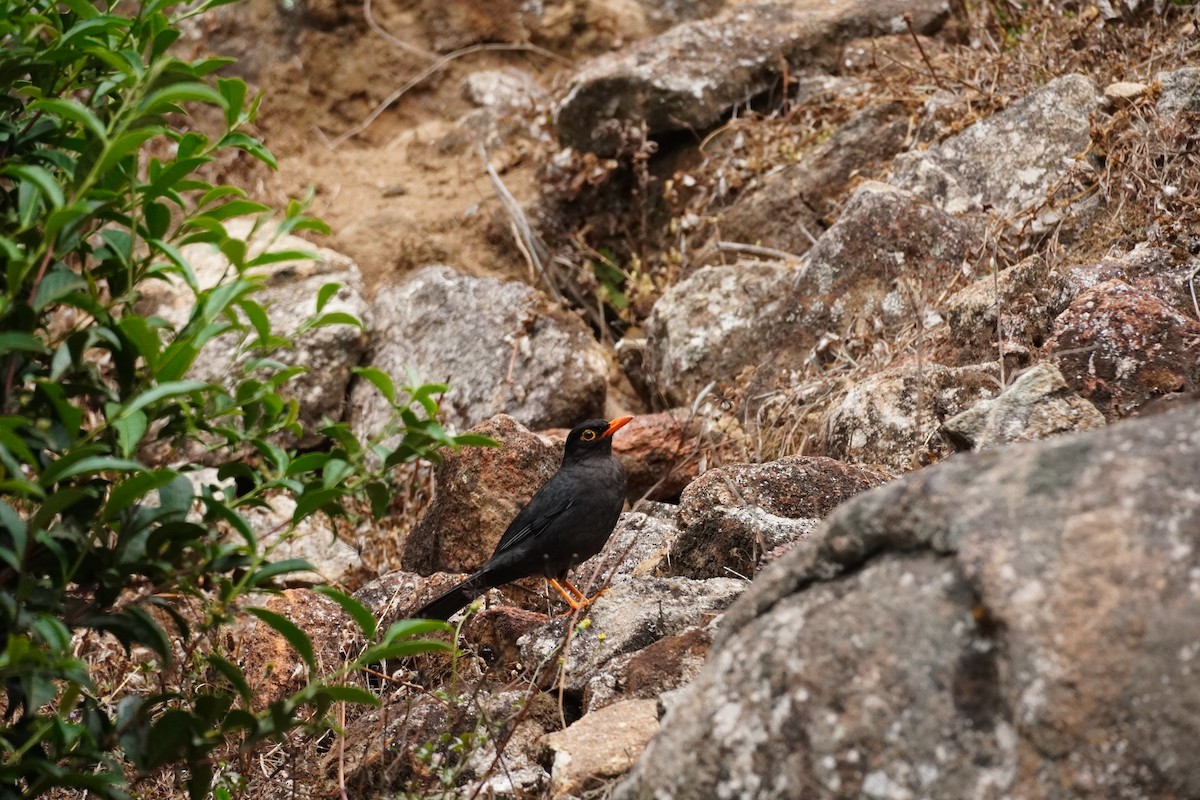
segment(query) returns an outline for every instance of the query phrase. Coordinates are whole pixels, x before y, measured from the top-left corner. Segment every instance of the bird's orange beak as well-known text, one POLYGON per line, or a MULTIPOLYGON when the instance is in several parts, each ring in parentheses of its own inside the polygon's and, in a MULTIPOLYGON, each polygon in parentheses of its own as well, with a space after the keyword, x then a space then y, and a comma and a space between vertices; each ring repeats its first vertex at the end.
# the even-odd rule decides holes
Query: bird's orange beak
POLYGON ((609 437, 622 427, 635 418, 632 416, 622 416, 611 421, 608 428, 601 434, 601 438, 609 437))

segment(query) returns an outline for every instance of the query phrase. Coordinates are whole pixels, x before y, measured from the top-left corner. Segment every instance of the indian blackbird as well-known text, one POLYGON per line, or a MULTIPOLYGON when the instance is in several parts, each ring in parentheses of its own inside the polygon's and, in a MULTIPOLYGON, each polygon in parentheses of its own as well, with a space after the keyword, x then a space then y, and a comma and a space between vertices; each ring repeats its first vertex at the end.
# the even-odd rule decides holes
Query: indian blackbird
POLYGON ((525 577, 541 574, 575 611, 593 602, 565 579, 569 569, 601 551, 611 534, 623 507, 626 490, 626 471, 612 453, 612 435, 633 418, 627 416, 608 421, 594 418, 575 427, 566 439, 562 464, 509 525, 488 562, 469 577, 413 614, 415 618, 447 619, 486 590, 525 577))

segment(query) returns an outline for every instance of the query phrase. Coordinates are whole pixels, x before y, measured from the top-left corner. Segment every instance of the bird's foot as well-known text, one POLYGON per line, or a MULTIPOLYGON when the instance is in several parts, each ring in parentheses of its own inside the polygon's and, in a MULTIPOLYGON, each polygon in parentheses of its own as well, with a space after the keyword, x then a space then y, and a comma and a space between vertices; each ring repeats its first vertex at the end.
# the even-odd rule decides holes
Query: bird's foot
POLYGON ((601 589, 589 598, 569 581, 565 580, 559 581, 549 577, 548 582, 559 594, 571 609, 560 616, 568 616, 587 608, 598 599, 609 591, 607 588, 601 589))

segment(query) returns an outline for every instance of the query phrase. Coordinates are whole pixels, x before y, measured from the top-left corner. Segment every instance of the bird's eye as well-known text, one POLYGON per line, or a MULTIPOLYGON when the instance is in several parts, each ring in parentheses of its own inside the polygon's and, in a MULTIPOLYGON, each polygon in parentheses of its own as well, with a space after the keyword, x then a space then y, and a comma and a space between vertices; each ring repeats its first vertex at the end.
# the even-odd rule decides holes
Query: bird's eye
POLYGON ((589 429, 584 431, 581 435, 581 439, 585 441, 591 441, 595 439, 597 434, 594 430, 589 429))

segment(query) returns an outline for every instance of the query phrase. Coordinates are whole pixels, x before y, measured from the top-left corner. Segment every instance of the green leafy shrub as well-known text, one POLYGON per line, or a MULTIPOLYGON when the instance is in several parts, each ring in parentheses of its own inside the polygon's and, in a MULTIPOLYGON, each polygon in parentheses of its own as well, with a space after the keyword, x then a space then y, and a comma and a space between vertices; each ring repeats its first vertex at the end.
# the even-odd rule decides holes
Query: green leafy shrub
MULTIPOLYGON (((126 775, 147 776, 169 765, 181 771, 192 798, 208 794, 218 753, 244 752, 302 726, 327 729, 329 708, 337 702, 373 703, 373 695, 342 681, 362 664, 445 645, 414 638, 444 625, 402 622, 335 676, 318 676, 309 637, 286 618, 248 603, 281 575, 310 567, 300 560, 273 562, 242 513, 281 493, 296 500, 292 524, 316 514, 344 515, 368 506, 377 517, 389 506, 388 469, 402 462, 436 457, 437 448, 484 441, 448 435, 436 422, 438 386, 397 387, 378 369, 359 372, 388 398, 395 420, 372 441, 360 441, 343 422, 326 425, 327 450, 298 454, 279 443, 298 433, 297 406, 282 390, 302 368, 285 366, 276 356, 290 342, 270 329, 255 269, 304 254, 268 252, 251 258, 245 241, 225 230, 229 219, 268 212, 235 187, 210 184, 199 176, 216 154, 234 148, 272 165, 270 152, 244 130, 257 109, 243 81, 215 76, 227 59, 183 60, 169 53, 183 20, 229 0, 210 0, 171 18, 174 0, 148 0, 126 17, 112 0, 0 0, 0 498, 0 799, 39 796, 59 786, 86 789, 105 798, 126 797, 126 775), (308 686, 256 710, 245 676, 217 647, 216 633, 249 612, 284 636, 309 665, 308 686), (89 631, 115 637, 128 651, 152 653, 159 693, 103 698, 72 644, 89 631), (181 327, 135 310, 143 286, 156 280, 183 281, 195 294, 194 309, 181 327), (188 377, 214 339, 233 337, 242 356, 224 386, 188 377), (163 441, 201 446, 221 480, 199 480, 196 465, 165 467, 148 459, 149 445, 163 441), (197 242, 216 246, 233 267, 227 280, 209 289, 199 286, 182 249, 197 242), (220 110, 224 128, 212 138, 187 128, 185 110, 202 106, 220 110)), ((300 330, 358 321, 321 310, 336 287, 325 287, 300 330)), ((376 632, 372 615, 351 597, 326 589, 371 640, 376 632)), ((293 203, 276 225, 277 234, 324 227, 293 203)))

